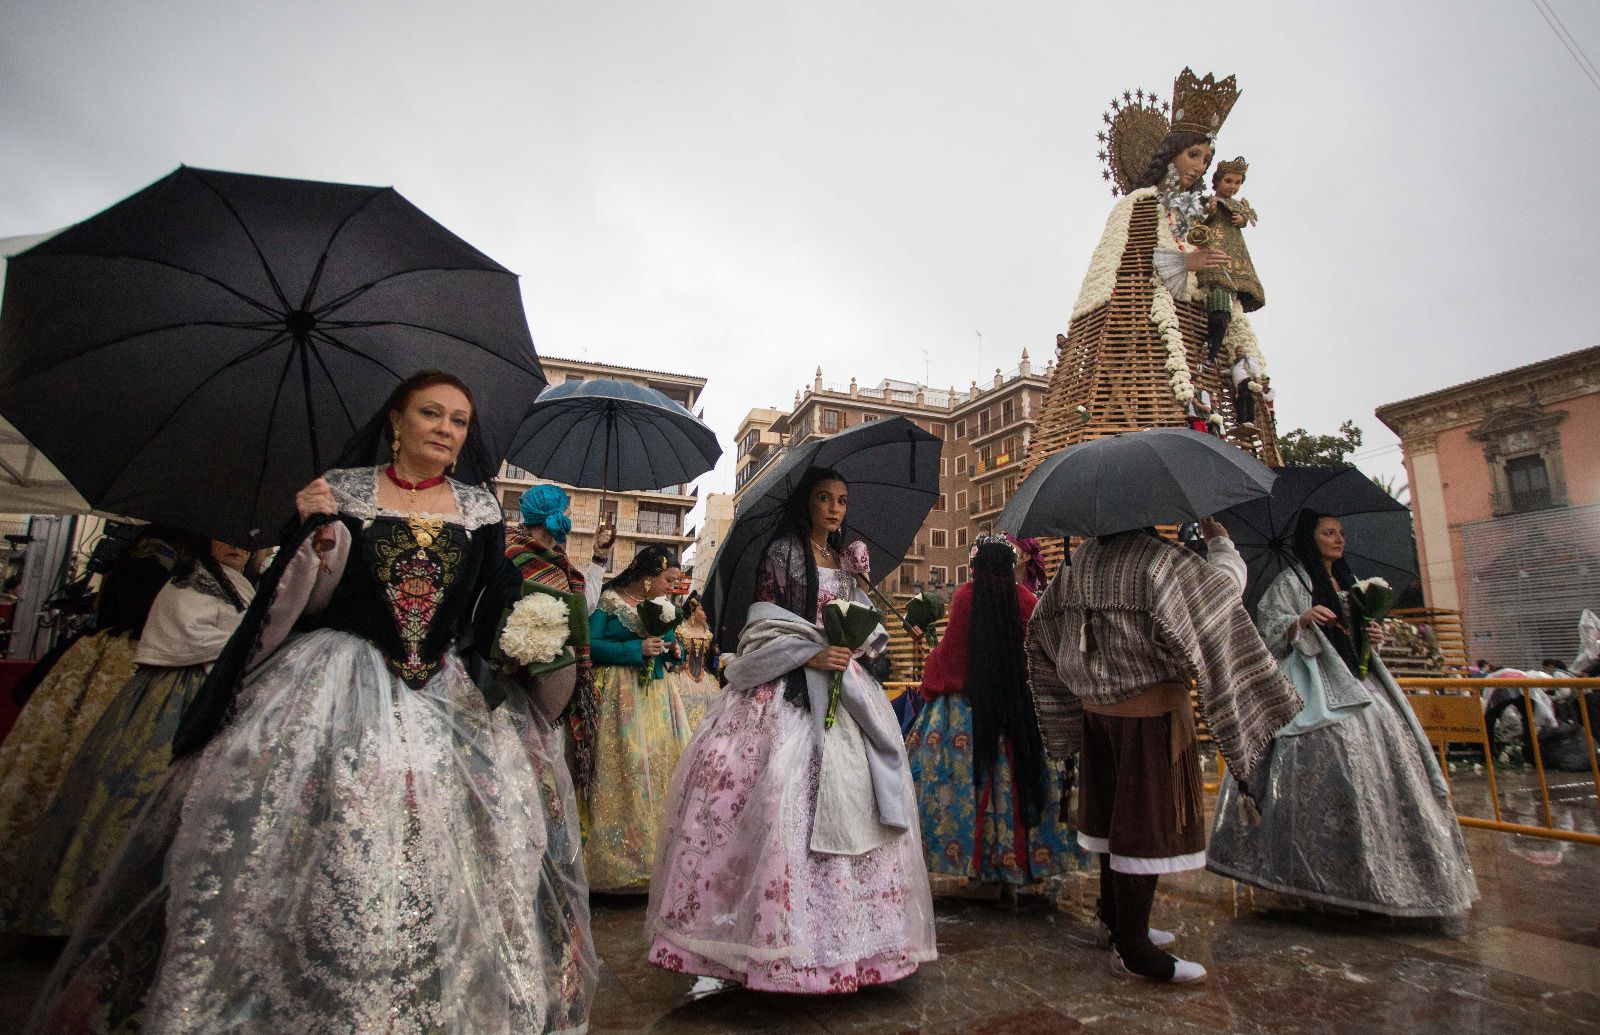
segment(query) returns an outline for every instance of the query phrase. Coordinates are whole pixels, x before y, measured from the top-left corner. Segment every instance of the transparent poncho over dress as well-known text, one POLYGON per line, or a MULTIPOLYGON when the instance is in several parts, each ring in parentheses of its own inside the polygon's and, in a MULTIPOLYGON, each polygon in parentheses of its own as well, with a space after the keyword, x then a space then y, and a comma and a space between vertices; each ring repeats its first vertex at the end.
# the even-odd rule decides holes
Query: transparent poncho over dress
MULTIPOLYGON (((916 826, 865 853, 853 855, 816 853, 810 849, 822 764, 822 739, 814 715, 785 698, 783 679, 745 691, 725 690, 696 730, 673 777, 651 889, 647 923, 650 961, 667 969, 737 981, 753 989, 807 993, 845 992, 902 978, 936 955, 932 902, 916 826)), ((804 544, 782 538, 768 548, 758 580, 756 601, 781 601, 792 580, 805 580, 804 544)), ((819 567, 816 610, 806 618, 820 623, 822 609, 836 598, 868 602, 851 575, 840 569, 819 567)), ((873 705, 882 709, 881 721, 898 729, 890 703, 879 687, 873 705)), ((903 757, 900 761, 909 798, 910 784, 903 757)))
POLYGON ((455 513, 424 516, 388 512, 377 504, 378 467, 331 471, 326 477, 338 507, 333 548, 318 556, 309 533, 287 546, 217 670, 246 636, 253 656, 225 718, 201 751, 181 758, 137 824, 69 946, 33 1021, 37 1031, 100 1031, 134 1020, 149 1031, 583 1032, 596 977, 573 796, 557 729, 533 712, 524 693, 497 681, 478 663, 518 580, 504 556, 500 508, 487 490, 451 481, 455 513))

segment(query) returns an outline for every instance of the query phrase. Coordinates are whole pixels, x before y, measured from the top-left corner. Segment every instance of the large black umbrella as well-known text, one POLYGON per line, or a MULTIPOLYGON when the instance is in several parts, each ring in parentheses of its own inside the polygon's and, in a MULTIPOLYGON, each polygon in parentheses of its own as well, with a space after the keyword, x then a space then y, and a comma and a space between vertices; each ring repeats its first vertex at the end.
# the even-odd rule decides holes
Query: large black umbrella
MULTIPOLYGON (((545 383, 526 324, 516 277, 388 188, 322 183, 183 168, 91 218, 10 259, 0 319, 0 412, 43 452, 95 508, 172 524, 241 545, 268 543, 291 511, 294 492, 332 462, 354 431, 369 422, 397 382, 424 368, 442 368, 472 388, 488 457, 497 463, 515 428, 545 383)), ((495 472, 462 469, 457 475, 476 481, 495 472)))
POLYGON ((713 431, 684 407, 655 389, 616 380, 601 379, 569 382, 547 388, 530 409, 513 440, 506 460, 539 476, 570 485, 612 491, 661 488, 687 482, 713 468, 722 451, 713 431))
POLYGON ((735 511, 734 520, 708 572, 704 601, 725 650, 735 645, 747 611, 754 599, 756 580, 766 547, 782 525, 785 504, 810 467, 836 469, 849 485, 849 499, 846 521, 850 535, 865 542, 871 558, 871 582, 876 583, 898 567, 939 494, 940 440, 904 418, 894 417, 861 424, 825 438, 813 439, 787 449, 749 489, 735 511))
POLYGON ((1270 495, 1235 506, 1217 515, 1250 568, 1245 600, 1252 614, 1262 593, 1278 574, 1293 563, 1292 540, 1299 512, 1305 508, 1340 518, 1346 537, 1345 558, 1357 578, 1384 577, 1398 595, 1417 574, 1411 512, 1359 470, 1351 467, 1279 467, 1270 495))
POLYGON ((1272 488, 1273 472, 1248 454, 1206 433, 1171 428, 1151 429, 1091 440, 1071 447, 1046 459, 1025 479, 994 524, 1019 536, 1097 536, 1137 528, 1198 520, 1241 502, 1266 495, 1272 488))

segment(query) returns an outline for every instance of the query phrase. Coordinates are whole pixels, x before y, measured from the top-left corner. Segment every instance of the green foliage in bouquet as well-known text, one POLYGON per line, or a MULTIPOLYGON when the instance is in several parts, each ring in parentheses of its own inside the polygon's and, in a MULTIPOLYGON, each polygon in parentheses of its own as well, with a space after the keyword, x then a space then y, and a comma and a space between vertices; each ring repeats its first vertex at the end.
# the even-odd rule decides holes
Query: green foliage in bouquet
MULTIPOLYGON (((1348 591, 1348 597, 1353 617, 1360 621, 1378 622, 1387 616, 1394 603, 1394 593, 1392 587, 1382 578, 1374 577, 1355 582, 1348 591)), ((1362 637, 1357 673, 1358 678, 1364 678, 1369 669, 1372 649, 1371 637, 1362 637)))
MULTIPOLYGON (((882 623, 882 614, 870 607, 850 600, 838 599, 829 603, 823 610, 824 634, 830 646, 848 648, 853 651, 859 651, 882 623)), ((835 721, 837 705, 842 689, 844 672, 831 672, 829 701, 824 721, 825 729, 831 729, 835 721)))
POLYGON ((905 618, 910 624, 923 630, 923 636, 926 644, 930 649, 938 644, 939 638, 934 625, 946 615, 945 603, 938 597, 922 591, 910 599, 905 608, 905 618))
POLYGON ((537 676, 576 663, 577 649, 589 644, 587 604, 582 594, 567 593, 532 581, 524 581, 519 592, 519 599, 502 614, 490 659, 504 671, 527 676, 537 676))

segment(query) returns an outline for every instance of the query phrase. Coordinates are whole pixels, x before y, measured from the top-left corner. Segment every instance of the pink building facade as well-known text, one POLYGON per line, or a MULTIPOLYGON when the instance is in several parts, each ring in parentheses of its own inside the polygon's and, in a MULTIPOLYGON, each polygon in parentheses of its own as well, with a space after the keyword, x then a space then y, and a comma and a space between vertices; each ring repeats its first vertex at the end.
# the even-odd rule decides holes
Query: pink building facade
POLYGON ((1462 611, 1469 655, 1495 664, 1534 666, 1547 656, 1568 661, 1576 651, 1578 615, 1584 607, 1600 610, 1600 346, 1557 357, 1377 408, 1376 415, 1402 439, 1425 592, 1428 606, 1462 611))

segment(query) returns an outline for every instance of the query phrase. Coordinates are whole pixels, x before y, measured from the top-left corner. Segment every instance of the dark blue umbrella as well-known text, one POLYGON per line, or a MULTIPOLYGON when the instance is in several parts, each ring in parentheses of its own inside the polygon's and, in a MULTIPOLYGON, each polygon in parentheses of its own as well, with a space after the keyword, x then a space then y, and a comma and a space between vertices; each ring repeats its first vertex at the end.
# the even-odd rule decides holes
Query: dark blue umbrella
POLYGON ((1345 559, 1358 579, 1377 576, 1389 581, 1397 596, 1417 574, 1411 512, 1355 467, 1293 466, 1274 469, 1278 476, 1268 496, 1235 506, 1215 516, 1225 525, 1250 570, 1244 601, 1253 615, 1260 597, 1277 575, 1293 564, 1292 541, 1298 515, 1303 508, 1340 518, 1346 537, 1345 559))
POLYGON ((1136 528, 1194 521, 1271 492, 1274 477, 1270 469, 1248 454, 1206 433, 1164 427, 1089 440, 1052 455, 1029 474, 997 519, 994 526, 1020 536, 1099 536, 1136 528))
POLYGON ((513 439, 507 461, 544 478, 575 486, 611 491, 650 490, 685 483, 713 468, 722 451, 712 430, 680 404, 654 389, 621 381, 603 379, 569 382, 546 389, 532 405, 513 439))
POLYGON ((734 521, 710 566, 703 601, 726 650, 737 644, 746 613, 754 600, 757 577, 765 550, 783 524, 785 505, 810 467, 836 469, 850 486, 846 520, 850 535, 866 544, 871 558, 871 580, 874 584, 898 567, 939 494, 939 464, 942 442, 904 417, 866 422, 825 438, 812 439, 786 450, 759 479, 749 486, 735 513, 734 521))

